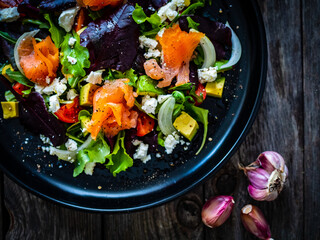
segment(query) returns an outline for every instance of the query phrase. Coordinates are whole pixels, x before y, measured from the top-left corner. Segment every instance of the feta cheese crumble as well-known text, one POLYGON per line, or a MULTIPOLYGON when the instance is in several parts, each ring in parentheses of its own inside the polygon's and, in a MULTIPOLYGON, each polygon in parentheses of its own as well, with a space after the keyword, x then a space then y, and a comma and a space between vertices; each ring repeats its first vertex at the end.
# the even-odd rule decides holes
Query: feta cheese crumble
POLYGON ((94 168, 96 165, 96 163, 94 162, 87 162, 85 166, 84 172, 86 173, 84 174, 91 175, 92 175, 94 170, 94 168))
POLYGON ((74 23, 75 18, 77 14, 80 9, 80 6, 76 6, 76 7, 71 8, 64 11, 63 11, 59 17, 58 22, 60 27, 64 28, 66 32, 70 32, 74 23))
POLYGON ((78 96, 78 95, 75 89, 70 89, 67 93, 67 100, 72 100, 78 96))
POLYGON ((140 44, 140 48, 144 48, 144 47, 152 49, 155 49, 157 47, 158 43, 156 40, 149 38, 148 38, 144 36, 140 36, 139 39, 140 44))
POLYGON ((160 51, 157 49, 149 49, 147 53, 144 53, 144 57, 147 59, 160 57, 161 55, 160 51))
POLYGON ((216 80, 217 78, 217 67, 210 67, 208 68, 198 69, 198 73, 199 81, 203 84, 207 82, 212 82, 216 80))
POLYGON ((60 108, 59 98, 57 94, 52 96, 49 99, 49 112, 53 113, 57 112, 60 108))
POLYGON ((144 163, 145 163, 151 159, 150 153, 148 156, 148 151, 149 145, 147 144, 143 144, 145 143, 141 142, 136 150, 135 154, 133 156, 134 159, 139 159, 144 163))
POLYGON ((8 8, 0 9, 0 22, 12 22, 17 20, 18 18, 19 20, 20 15, 17 9, 17 7, 12 7, 8 8))
POLYGON ((102 72, 100 71, 95 72, 91 71, 87 78, 84 80, 92 84, 101 84, 102 82, 102 72))
POLYGON ((67 80, 64 78, 60 80, 59 78, 55 78, 50 85, 49 85, 45 87, 35 84, 35 91, 41 94, 51 95, 51 94, 55 93, 59 96, 60 96, 66 91, 67 87, 67 80))
POLYGON ((185 6, 185 0, 172 0, 172 1, 168 3, 162 7, 158 10, 158 14, 161 20, 161 22, 163 22, 167 19, 169 19, 171 22, 177 16, 179 11, 183 9, 185 6))
POLYGON ((77 145, 76 141, 73 140, 69 138, 65 144, 65 145, 67 149, 67 150, 72 151, 76 151, 77 149, 77 145))
POLYGON ((165 138, 164 145, 166 150, 165 150, 167 154, 172 154, 172 153, 174 149, 177 145, 178 143, 179 145, 179 138, 180 138, 178 134, 175 131, 174 133, 169 135, 165 138))
POLYGON ((69 56, 67 56, 68 62, 73 65, 75 65, 77 63, 77 59, 73 57, 69 56))
POLYGON ((70 37, 68 41, 68 45, 72 48, 73 48, 76 42, 76 39, 72 37, 70 37))
POLYGON ((156 98, 153 98, 148 95, 147 95, 142 98, 142 110, 144 110, 147 114, 152 113, 150 114, 155 114, 155 111, 158 103, 156 98))

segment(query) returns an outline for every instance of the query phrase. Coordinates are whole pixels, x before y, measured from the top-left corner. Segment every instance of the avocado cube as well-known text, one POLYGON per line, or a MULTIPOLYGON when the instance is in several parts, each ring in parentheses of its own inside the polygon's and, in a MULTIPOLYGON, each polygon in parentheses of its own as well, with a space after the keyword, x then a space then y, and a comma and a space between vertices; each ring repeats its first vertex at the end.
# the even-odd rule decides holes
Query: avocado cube
POLYGON ((164 90, 160 88, 157 88, 157 81, 153 80, 147 76, 141 76, 138 81, 137 84, 137 94, 140 95, 149 95, 153 97, 158 95, 162 95, 165 94, 164 90))
POLYGON ((79 100, 81 106, 88 106, 86 107, 92 106, 93 102, 93 98, 94 92, 100 87, 97 85, 95 85, 91 83, 89 83, 81 87, 80 91, 80 95, 79 100))
POLYGON ((180 116, 176 118, 176 119, 173 124, 174 127, 186 138, 190 141, 192 140, 196 133, 199 128, 199 126, 196 120, 193 119, 190 115, 185 112, 182 112, 180 116))
POLYGON ((19 103, 17 102, 1 102, 1 104, 3 111, 3 118, 6 119, 19 117, 19 103))
POLYGON ((206 94, 213 97, 222 98, 223 90, 225 82, 225 77, 221 77, 212 82, 208 82, 205 89, 206 89, 206 94))

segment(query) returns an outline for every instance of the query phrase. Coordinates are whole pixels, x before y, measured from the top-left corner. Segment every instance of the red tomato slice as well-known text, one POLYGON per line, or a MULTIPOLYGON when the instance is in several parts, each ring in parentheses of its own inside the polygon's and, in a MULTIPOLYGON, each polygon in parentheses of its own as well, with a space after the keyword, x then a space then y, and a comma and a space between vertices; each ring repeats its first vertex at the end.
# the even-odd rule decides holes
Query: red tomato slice
POLYGON ((22 84, 17 82, 17 83, 14 84, 13 88, 19 95, 23 95, 23 92, 21 92, 30 88, 22 84))
POLYGON ((155 123, 153 119, 146 114, 141 112, 140 111, 137 121, 137 136, 141 137, 151 132, 154 128, 155 123))
POLYGON ((206 98, 206 91, 204 85, 203 86, 200 82, 198 86, 198 87, 195 92, 196 95, 200 97, 202 97, 202 102, 198 102, 196 99, 195 105, 197 106, 201 104, 206 98))
POLYGON ((58 111, 54 113, 58 118, 60 120, 63 122, 70 123, 74 123, 78 122, 78 115, 81 109, 80 105, 79 104, 79 97, 76 97, 72 103, 62 106, 58 111))

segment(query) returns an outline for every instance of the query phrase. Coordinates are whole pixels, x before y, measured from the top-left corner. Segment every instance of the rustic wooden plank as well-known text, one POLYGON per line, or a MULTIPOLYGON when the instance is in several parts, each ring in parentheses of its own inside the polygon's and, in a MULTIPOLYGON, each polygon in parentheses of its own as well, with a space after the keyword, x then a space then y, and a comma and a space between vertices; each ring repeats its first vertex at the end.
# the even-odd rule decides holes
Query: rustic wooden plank
POLYGON ((319 84, 320 68, 319 64, 320 48, 320 27, 319 16, 320 8, 319 1, 313 0, 302 0, 303 38, 303 49, 304 97, 304 171, 305 175, 304 184, 304 239, 319 239, 320 235, 320 226, 319 222, 320 214, 320 202, 319 204, 320 194, 319 186, 320 180, 320 167, 319 163, 320 157, 320 124, 320 91, 319 84))
POLYGON ((203 203, 202 200, 202 185, 193 191, 181 197, 176 200, 162 206, 138 212, 122 214, 104 215, 104 222, 102 227, 104 231, 104 239, 111 239, 115 237, 118 239, 138 239, 136 240, 145 239, 203 239, 203 226, 201 223, 201 208, 203 203))
MULTIPOLYGON (((206 239, 256 239, 251 235, 245 232, 240 220, 240 209, 246 204, 251 203, 261 208, 270 224, 272 234, 274 239, 303 239, 303 183, 303 140, 303 108, 301 44, 300 0, 284 1, 268 1, 258 0, 262 12, 266 29, 269 54, 268 74, 266 88, 260 111, 256 120, 249 134, 230 164, 224 169, 227 179, 231 172, 235 171, 238 161, 247 164, 254 161, 261 151, 272 150, 281 153, 287 162, 290 178, 279 198, 272 202, 257 202, 250 198, 246 189, 248 182, 242 173, 236 171, 237 180, 233 191, 228 191, 234 196, 236 203, 232 216, 224 225, 216 229, 205 229, 206 239)), ((220 173, 215 178, 207 182, 205 194, 206 198, 219 194, 225 194, 220 190, 225 188, 217 186, 220 173)), ((227 181, 224 186, 229 186, 227 181)))
POLYGON ((5 239, 76 239, 101 239, 101 215, 95 214, 91 214, 61 207, 45 200, 43 200, 28 192, 23 189, 6 177, 5 178, 5 204, 11 216, 11 225, 5 239))

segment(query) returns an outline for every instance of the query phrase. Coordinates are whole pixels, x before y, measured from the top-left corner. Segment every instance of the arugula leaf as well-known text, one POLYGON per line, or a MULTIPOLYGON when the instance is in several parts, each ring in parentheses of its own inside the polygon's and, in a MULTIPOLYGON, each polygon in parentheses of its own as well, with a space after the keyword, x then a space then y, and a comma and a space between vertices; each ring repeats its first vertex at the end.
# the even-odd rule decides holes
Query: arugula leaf
POLYGON ((8 68, 6 71, 6 74, 10 79, 20 83, 24 85, 29 87, 33 87, 34 85, 34 83, 33 83, 29 80, 19 71, 12 71, 8 68))
POLYGON ((17 40, 13 38, 6 32, 0 31, 0 37, 4 38, 5 40, 11 43, 15 44, 17 40))
POLYGON ((173 20, 170 25, 171 25, 177 21, 181 16, 187 15, 194 12, 197 8, 204 7, 204 1, 198 1, 200 2, 196 2, 188 6, 189 7, 182 12, 182 13, 177 15, 173 20))
POLYGON ((11 91, 7 90, 5 93, 5 97, 6 101, 10 102, 17 101, 15 97, 12 93, 11 91))
POLYGON ((188 26, 191 30, 192 29, 198 30, 198 27, 200 24, 192 20, 191 17, 187 16, 189 17, 186 18, 188 22, 188 26))
POLYGON ((105 79, 110 80, 125 78, 128 78, 130 80, 129 85, 135 87, 136 89, 137 85, 138 76, 139 75, 135 74, 135 70, 131 68, 131 69, 128 70, 124 72, 119 71, 110 69, 108 74, 105 78, 105 79))
POLYGON ((190 83, 186 83, 178 86, 176 86, 168 89, 171 90, 183 91, 190 90, 192 87, 192 83, 188 82, 190 83))
POLYGON ((106 169, 107 167, 113 175, 115 177, 117 173, 119 173, 122 171, 126 171, 127 168, 132 166, 133 164, 133 159, 127 154, 124 143, 125 133, 126 132, 122 131, 118 134, 117 139, 114 148, 113 152, 106 157, 110 160, 109 161, 106 165, 106 169))
POLYGON ((222 72, 227 71, 233 68, 232 67, 232 66, 228 68, 221 70, 220 71, 221 66, 222 66, 227 63, 228 63, 229 60, 219 60, 221 61, 216 61, 214 65, 214 67, 217 67, 217 72, 222 72))
POLYGON ((48 21, 50 25, 49 32, 51 33, 51 37, 57 48, 60 48, 61 43, 63 42, 63 38, 65 34, 65 31, 60 27, 55 25, 53 21, 51 19, 49 14, 44 14, 44 18, 48 21))
POLYGON ((73 177, 75 177, 82 173, 85 167, 88 162, 103 163, 105 163, 106 158, 110 153, 110 148, 106 141, 104 139, 102 135, 99 135, 96 141, 92 141, 88 147, 78 152, 77 157, 76 166, 73 173, 73 177))
POLYGON ((66 77, 71 88, 74 88, 77 84, 81 77, 84 77, 86 74, 86 70, 85 72, 84 68, 90 68, 89 53, 88 49, 80 45, 80 38, 78 34, 73 31, 73 33, 67 33, 61 45, 61 49, 62 57, 60 61, 62 65, 62 72, 65 76, 66 77), (71 37, 75 38, 76 42, 73 47, 69 46, 68 42, 71 37), (74 58, 78 61, 74 64, 71 64, 68 60, 68 56, 74 58))
POLYGON ((199 149, 196 153, 195 155, 198 155, 203 148, 206 141, 208 129, 208 113, 210 112, 206 109, 199 108, 188 102, 185 102, 185 108, 186 112, 190 114, 196 121, 202 123, 204 128, 203 138, 202 143, 199 149))
POLYGON ((163 146, 161 147, 165 147, 164 142, 164 135, 160 130, 159 128, 158 139, 158 145, 163 146))
POLYGON ((45 23, 39 20, 31 19, 23 19, 22 22, 22 24, 34 24, 39 26, 39 28, 48 29, 50 29, 50 25, 47 23, 45 23))
POLYGON ((156 35, 164 25, 161 22, 161 20, 157 12, 153 13, 149 18, 145 13, 142 7, 137 4, 136 3, 135 9, 132 14, 132 17, 135 22, 140 26, 140 30, 143 35, 152 37, 156 35), (147 23, 149 23, 149 27, 148 25, 147 23), (151 30, 150 28, 151 26, 151 30))

